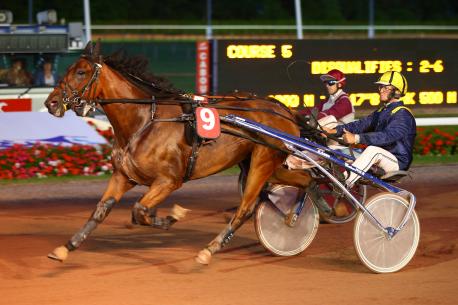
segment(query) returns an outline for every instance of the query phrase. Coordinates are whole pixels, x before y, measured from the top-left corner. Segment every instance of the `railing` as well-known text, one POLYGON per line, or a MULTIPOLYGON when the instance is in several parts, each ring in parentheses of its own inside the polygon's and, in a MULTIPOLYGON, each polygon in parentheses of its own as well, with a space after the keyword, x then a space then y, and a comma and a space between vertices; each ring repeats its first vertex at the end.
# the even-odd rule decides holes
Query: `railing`
POLYGON ((458 125, 458 117, 440 117, 438 118, 416 118, 416 125, 419 126, 435 126, 458 125))
MULTIPOLYGON (((251 24, 235 25, 192 25, 172 24, 168 25, 160 24, 152 24, 148 25, 92 25, 91 30, 98 31, 126 31, 131 33, 137 31, 152 31, 159 32, 163 31, 169 33, 178 32, 179 34, 198 31, 198 35, 205 35, 207 39, 211 39, 217 34, 223 35, 228 33, 232 35, 246 33, 246 31, 261 32, 265 35, 282 33, 290 35, 297 31, 298 37, 303 37, 303 32, 308 33, 313 36, 312 32, 318 33, 323 32, 332 32, 336 33, 357 32, 362 33, 367 32, 368 38, 374 38, 377 31, 379 35, 388 32, 390 36, 395 32, 419 32, 423 35, 435 35, 437 32, 456 35, 458 31, 458 25, 371 25, 303 25, 301 30, 295 25, 255 25, 251 24)), ((257 33, 249 33, 252 35, 257 33)))
MULTIPOLYGON (((334 30, 339 31, 366 31, 372 28, 377 31, 458 31, 458 25, 376 25, 372 27, 368 25, 303 25, 302 29, 306 31, 334 30)), ((162 25, 158 24, 156 25, 93 25, 91 26, 93 30, 206 30, 209 25, 162 25)), ((212 30, 292 30, 290 31, 296 30, 296 25, 212 25, 212 30)))

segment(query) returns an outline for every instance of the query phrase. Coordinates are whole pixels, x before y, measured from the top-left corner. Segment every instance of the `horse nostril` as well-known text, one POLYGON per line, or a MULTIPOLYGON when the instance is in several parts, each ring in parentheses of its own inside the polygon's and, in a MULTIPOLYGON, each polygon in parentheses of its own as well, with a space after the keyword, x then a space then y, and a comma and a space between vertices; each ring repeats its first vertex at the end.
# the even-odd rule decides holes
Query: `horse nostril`
POLYGON ((51 107, 56 107, 58 103, 57 101, 51 101, 50 104, 51 107))

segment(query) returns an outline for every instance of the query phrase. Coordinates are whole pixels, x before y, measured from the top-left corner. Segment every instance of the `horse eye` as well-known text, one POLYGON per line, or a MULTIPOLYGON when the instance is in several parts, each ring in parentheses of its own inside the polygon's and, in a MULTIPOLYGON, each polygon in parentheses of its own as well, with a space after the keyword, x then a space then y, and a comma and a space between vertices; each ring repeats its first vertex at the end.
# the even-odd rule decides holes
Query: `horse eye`
POLYGON ((77 73, 79 75, 84 75, 85 73, 85 71, 83 70, 78 70, 77 73))

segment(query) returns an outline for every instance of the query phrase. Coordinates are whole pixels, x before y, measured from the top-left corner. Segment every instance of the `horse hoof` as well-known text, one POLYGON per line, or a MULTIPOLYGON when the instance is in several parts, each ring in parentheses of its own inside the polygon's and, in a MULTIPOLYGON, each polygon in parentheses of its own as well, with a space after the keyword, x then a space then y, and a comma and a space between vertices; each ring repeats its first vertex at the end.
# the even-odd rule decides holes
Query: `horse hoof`
POLYGON ((60 246, 55 249, 50 253, 48 254, 48 258, 62 262, 67 259, 69 250, 64 246, 60 246))
POLYGON ((344 202, 339 201, 335 206, 334 209, 334 213, 336 217, 345 217, 349 215, 350 214, 346 205, 344 202))
POLYGON ((129 229, 133 229, 134 228, 134 224, 126 222, 124 224, 125 228, 129 229))
POLYGON ((210 263, 212 255, 210 251, 208 249, 204 249, 200 251, 195 259, 196 261, 197 262, 203 265, 207 265, 210 263))
POLYGON ((179 220, 185 217, 186 215, 190 210, 182 207, 175 203, 172 209, 171 214, 170 216, 177 220, 179 220))

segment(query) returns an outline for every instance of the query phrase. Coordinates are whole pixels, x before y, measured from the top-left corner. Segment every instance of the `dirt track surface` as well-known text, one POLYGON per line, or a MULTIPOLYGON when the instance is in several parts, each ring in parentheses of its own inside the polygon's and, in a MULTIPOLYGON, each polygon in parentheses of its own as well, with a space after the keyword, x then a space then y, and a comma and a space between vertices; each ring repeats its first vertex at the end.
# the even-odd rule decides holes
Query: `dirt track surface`
POLYGON ((67 241, 86 221, 102 193, 107 182, 73 182, 57 184, 14 185, 0 186, 0 304, 95 304, 99 305, 134 304, 234 305, 311 304, 457 304, 458 294, 458 238, 458 166, 414 168, 413 179, 401 185, 417 195, 417 211, 422 229, 419 249, 410 264, 398 273, 381 275, 372 274, 357 260, 352 241, 353 223, 342 225, 320 225, 317 236, 311 246, 299 256, 285 258, 272 256, 259 245, 251 220, 241 228, 226 249, 215 256, 210 266, 198 266, 193 257, 226 225, 221 212, 238 202, 236 176, 218 176, 188 183, 168 199, 162 206, 161 213, 167 213, 172 204, 177 202, 192 210, 186 218, 167 231, 143 227, 128 228, 131 206, 145 189, 139 188, 127 193, 120 204, 77 251, 72 252, 65 263, 59 263, 45 258, 48 252, 67 241))

